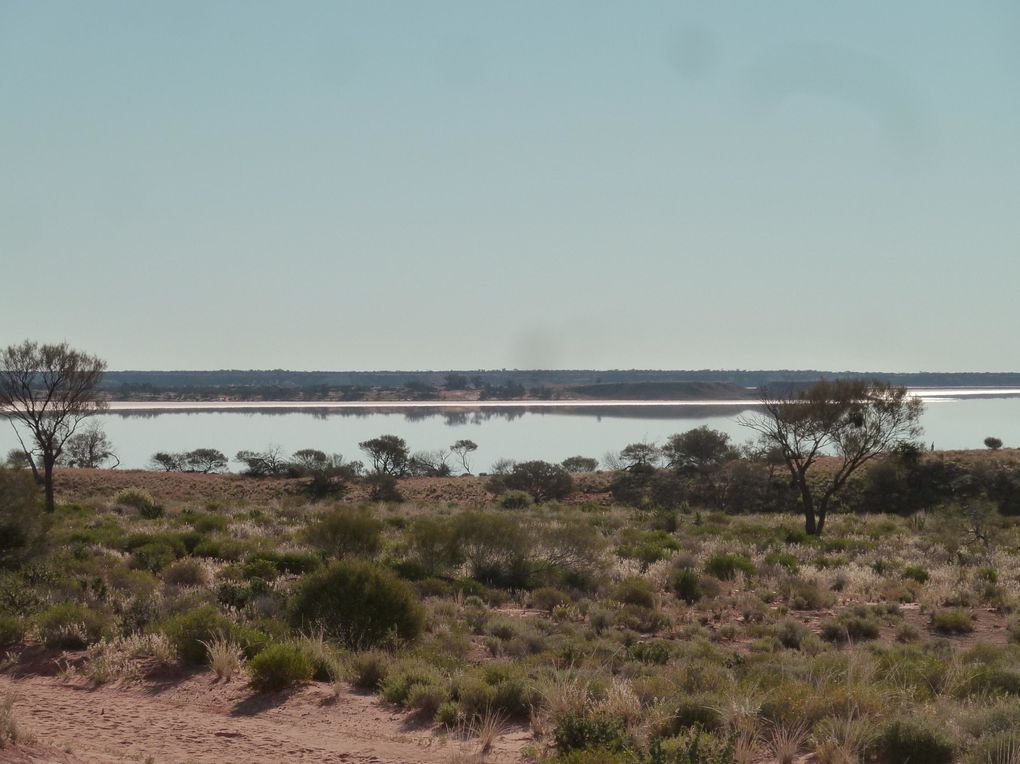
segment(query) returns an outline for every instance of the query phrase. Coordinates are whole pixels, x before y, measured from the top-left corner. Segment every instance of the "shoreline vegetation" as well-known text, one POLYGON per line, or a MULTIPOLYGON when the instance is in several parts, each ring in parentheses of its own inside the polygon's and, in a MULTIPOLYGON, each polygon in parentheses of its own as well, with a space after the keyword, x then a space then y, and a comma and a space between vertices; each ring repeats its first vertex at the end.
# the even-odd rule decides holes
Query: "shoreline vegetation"
POLYGON ((809 385, 821 379, 873 379, 914 388, 1012 388, 1020 391, 1020 374, 1006 373, 864 373, 812 371, 706 371, 491 370, 487 371, 398 372, 394 371, 360 372, 223 371, 107 372, 99 392, 112 401, 150 402, 195 401, 322 402, 375 402, 468 403, 533 401, 753 401, 772 385, 809 385))

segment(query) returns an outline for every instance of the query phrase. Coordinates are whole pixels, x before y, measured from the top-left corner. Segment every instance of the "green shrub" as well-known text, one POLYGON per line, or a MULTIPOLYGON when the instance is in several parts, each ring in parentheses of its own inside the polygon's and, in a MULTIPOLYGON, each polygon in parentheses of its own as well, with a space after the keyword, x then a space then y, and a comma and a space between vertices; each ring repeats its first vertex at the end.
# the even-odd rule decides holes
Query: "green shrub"
POLYGON ((318 549, 328 557, 339 559, 346 557, 374 557, 381 549, 384 524, 365 510, 341 508, 322 515, 306 529, 303 535, 306 542, 318 549))
POLYGON ((696 725, 686 731, 670 738, 654 740, 649 751, 648 764, 735 764, 734 746, 730 741, 719 735, 704 730, 696 725))
POLYGON ((443 679, 436 668, 424 660, 411 658, 403 660, 390 669, 379 685, 380 694, 388 701, 397 705, 406 705, 413 689, 419 686, 438 686, 444 684, 443 679))
POLYGON ((673 580, 673 588, 679 599, 691 606, 703 597, 704 592, 700 575, 694 570, 687 568, 679 568, 674 575, 673 580))
POLYGON ((294 645, 286 644, 275 644, 268 647, 257 654, 250 662, 251 686, 258 692, 269 692, 282 690, 304 681, 310 680, 313 674, 312 662, 302 649, 294 645))
POLYGON ((455 682, 454 693, 465 716, 469 718, 478 715, 482 715, 489 711, 500 711, 514 718, 527 718, 540 700, 538 692, 534 685, 517 665, 504 663, 494 663, 464 674, 455 682))
POLYGON ((621 542, 616 551, 617 555, 626 559, 634 559, 646 565, 671 557, 673 553, 680 549, 679 541, 670 533, 660 530, 649 531, 632 528, 624 528, 620 534, 621 542))
POLYGON ((107 617, 101 613, 76 603, 66 602, 52 606, 38 615, 35 622, 45 646, 65 649, 80 649, 96 642, 112 633, 111 625, 107 617))
POLYGON ((26 632, 26 625, 23 619, 17 616, 9 614, 0 614, 0 651, 5 650, 23 640, 26 632))
POLYGON ((177 550, 171 544, 164 542, 151 542, 138 547, 133 551, 130 564, 133 569, 146 570, 153 572, 158 572, 178 558, 177 550))
POLYGON ((215 513, 199 513, 192 516, 190 519, 191 524, 195 531, 201 534, 207 534, 215 532, 223 532, 227 529, 229 522, 227 517, 221 514, 215 513))
POLYGON ((911 718, 894 719, 886 724, 879 733, 875 745, 879 760, 885 764, 911 764, 915 762, 927 764, 951 764, 954 756, 954 745, 943 728, 933 723, 911 718))
POLYGON ((821 636, 828 641, 840 643, 840 642, 876 639, 880 633, 880 625, 872 614, 853 609, 843 613, 833 619, 823 622, 821 628, 821 636))
POLYGON ((530 603, 532 607, 549 612, 551 612, 558 606, 568 605, 572 603, 570 596, 561 590, 551 587, 543 587, 533 591, 530 596, 530 603))
POLYGON ((649 580, 639 577, 633 576, 624 579, 617 584, 613 591, 613 599, 621 603, 649 608, 654 607, 656 601, 654 588, 649 580))
POLYGON ((818 610, 828 608, 834 603, 836 598, 834 593, 824 588, 815 582, 792 576, 784 581, 780 588, 791 610, 818 610))
POLYGON ((801 622, 790 619, 786 619, 776 625, 774 631, 776 637, 783 646, 790 649, 799 649, 804 639, 811 633, 810 629, 801 622))
POLYGON ((959 608, 952 608, 934 611, 930 617, 930 627, 938 633, 948 635, 957 635, 970 633, 974 630, 973 619, 969 611, 959 608))
POLYGON ((705 571, 721 580, 733 580, 739 572, 749 576, 754 575, 755 567, 752 561, 745 556, 725 553, 721 553, 712 556, 705 563, 705 571))
POLYGON ((553 737, 556 749, 562 753, 578 750, 590 749, 617 753, 625 751, 631 746, 631 740, 624 722, 620 719, 604 713, 594 713, 583 711, 571 711, 564 714, 558 722, 553 733, 553 737))
POLYGON ((716 707, 717 699, 707 696, 689 696, 679 701, 668 723, 667 731, 670 736, 678 734, 691 728, 695 728, 712 731, 721 729, 723 723, 720 712, 716 707))
POLYGON ((570 473, 561 466, 538 460, 514 464, 509 474, 499 477, 491 487, 501 490, 516 490, 527 492, 537 501, 546 501, 564 498, 573 491, 574 483, 570 473))
POLYGON ((355 649, 375 646, 391 636, 407 641, 416 639, 424 626, 424 614, 412 586, 380 566, 357 560, 347 560, 334 563, 320 571, 308 575, 296 585, 291 606, 291 620, 296 627, 304 629, 321 628, 327 636, 355 649))
POLYGON ((131 487, 122 490, 114 497, 114 503, 119 505, 128 506, 136 509, 143 518, 154 519, 161 517, 164 513, 163 507, 157 503, 152 495, 141 489, 131 487))
POLYGON ((39 553, 51 520, 44 511, 38 488, 26 470, 19 470, 0 468, 0 567, 25 561, 39 553))
POLYGON ((534 503, 534 499, 528 492, 520 490, 508 490, 499 497, 499 504, 502 508, 511 510, 527 508, 534 503))
POLYGON ((289 574, 302 574, 312 572, 318 569, 322 564, 321 560, 313 554, 293 551, 285 552, 260 551, 250 555, 249 562, 263 561, 272 563, 278 571, 289 574))
POLYGON ((902 572, 903 578, 922 584, 926 583, 930 579, 930 575, 928 571, 922 567, 913 565, 909 565, 904 568, 902 572))
POLYGON ((206 644, 221 636, 233 636, 234 624, 216 608, 210 604, 199 607, 173 616, 162 624, 160 630, 168 639, 180 658, 186 662, 196 664, 204 664, 208 657, 206 644))

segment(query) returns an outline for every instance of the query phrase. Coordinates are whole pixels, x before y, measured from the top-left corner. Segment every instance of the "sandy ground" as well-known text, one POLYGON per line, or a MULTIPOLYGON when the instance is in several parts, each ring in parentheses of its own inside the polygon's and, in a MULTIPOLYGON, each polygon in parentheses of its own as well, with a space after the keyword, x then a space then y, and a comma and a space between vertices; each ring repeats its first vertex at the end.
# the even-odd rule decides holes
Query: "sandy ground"
POLYGON ((472 760, 500 764, 523 761, 521 750, 532 738, 526 727, 508 725, 485 758, 467 758, 479 750, 477 739, 464 740, 438 731, 373 696, 346 691, 337 699, 326 685, 309 685, 289 694, 253 695, 243 681, 217 682, 207 673, 167 683, 133 683, 92 688, 66 682, 58 677, 32 675, 6 681, 18 698, 14 709, 21 729, 35 738, 35 744, 0 750, 0 762, 66 762, 70 764, 125 762, 239 762, 339 762, 385 764, 431 764, 472 760))

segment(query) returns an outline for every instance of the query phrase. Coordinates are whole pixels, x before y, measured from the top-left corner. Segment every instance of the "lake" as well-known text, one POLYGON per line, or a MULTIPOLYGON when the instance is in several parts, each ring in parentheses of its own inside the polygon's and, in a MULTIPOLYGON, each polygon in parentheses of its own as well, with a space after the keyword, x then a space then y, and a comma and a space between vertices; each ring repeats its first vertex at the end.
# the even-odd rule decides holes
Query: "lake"
MULTIPOLYGON (((152 410, 152 404, 117 403, 114 410, 97 418, 113 442, 124 468, 143 468, 155 451, 180 451, 203 447, 217 448, 231 457, 239 450, 279 446, 287 454, 301 448, 315 448, 354 459, 361 458, 357 443, 384 433, 402 436, 414 451, 446 448, 457 439, 472 439, 480 448, 470 457, 473 470, 486 471, 497 458, 542 459, 557 462, 573 454, 599 458, 634 441, 663 442, 669 435, 703 425, 727 432, 737 444, 751 439, 751 433, 735 419, 753 409, 747 402, 645 402, 605 403, 585 401, 582 405, 575 402, 488 402, 470 410, 461 405, 396 404, 383 408, 376 404, 319 404, 313 408, 296 409, 293 403, 253 404, 160 404, 160 410, 152 410)), ((982 448, 985 436, 1002 438, 1006 447, 1020 446, 1020 390, 951 390, 917 391, 926 401, 923 440, 939 449, 982 448)), ((19 445, 8 423, 0 431, 0 455, 19 445)))

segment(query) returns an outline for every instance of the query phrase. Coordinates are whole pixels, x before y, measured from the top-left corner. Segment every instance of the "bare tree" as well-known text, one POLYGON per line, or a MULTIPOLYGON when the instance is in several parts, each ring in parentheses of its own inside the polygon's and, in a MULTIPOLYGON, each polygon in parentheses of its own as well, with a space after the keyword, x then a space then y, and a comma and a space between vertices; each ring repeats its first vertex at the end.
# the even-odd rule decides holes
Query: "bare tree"
POLYGON ((466 474, 471 474, 471 471, 468 460, 468 455, 478 449, 478 445, 470 439, 460 439, 450 446, 450 450, 457 455, 466 474))
POLYGON ((807 534, 821 535, 832 500, 855 470, 875 457, 921 435, 919 420, 924 406, 918 397, 909 396, 905 387, 894 386, 879 380, 839 379, 831 381, 822 380, 806 390, 789 390, 783 395, 774 395, 763 389, 762 404, 765 413, 738 417, 738 422, 758 432, 765 442, 778 448, 800 497, 807 534), (834 465, 823 474, 817 485, 810 477, 811 468, 826 455, 834 457, 834 465))
POLYGON ((65 445, 64 453, 59 461, 60 464, 71 467, 97 469, 102 467, 108 462, 112 461, 111 469, 119 466, 120 461, 113 449, 113 445, 104 431, 98 423, 93 422, 87 425, 80 431, 69 437, 65 445))
POLYGON ((25 452, 36 480, 44 485, 46 510, 52 512, 54 507, 53 470, 67 442, 84 419, 107 408, 107 403, 97 392, 107 363, 97 357, 71 349, 67 343, 43 345, 27 340, 20 344, 8 347, 0 353, 0 407, 8 416, 25 452), (23 439, 16 424, 21 425, 29 434, 29 444, 23 439))

